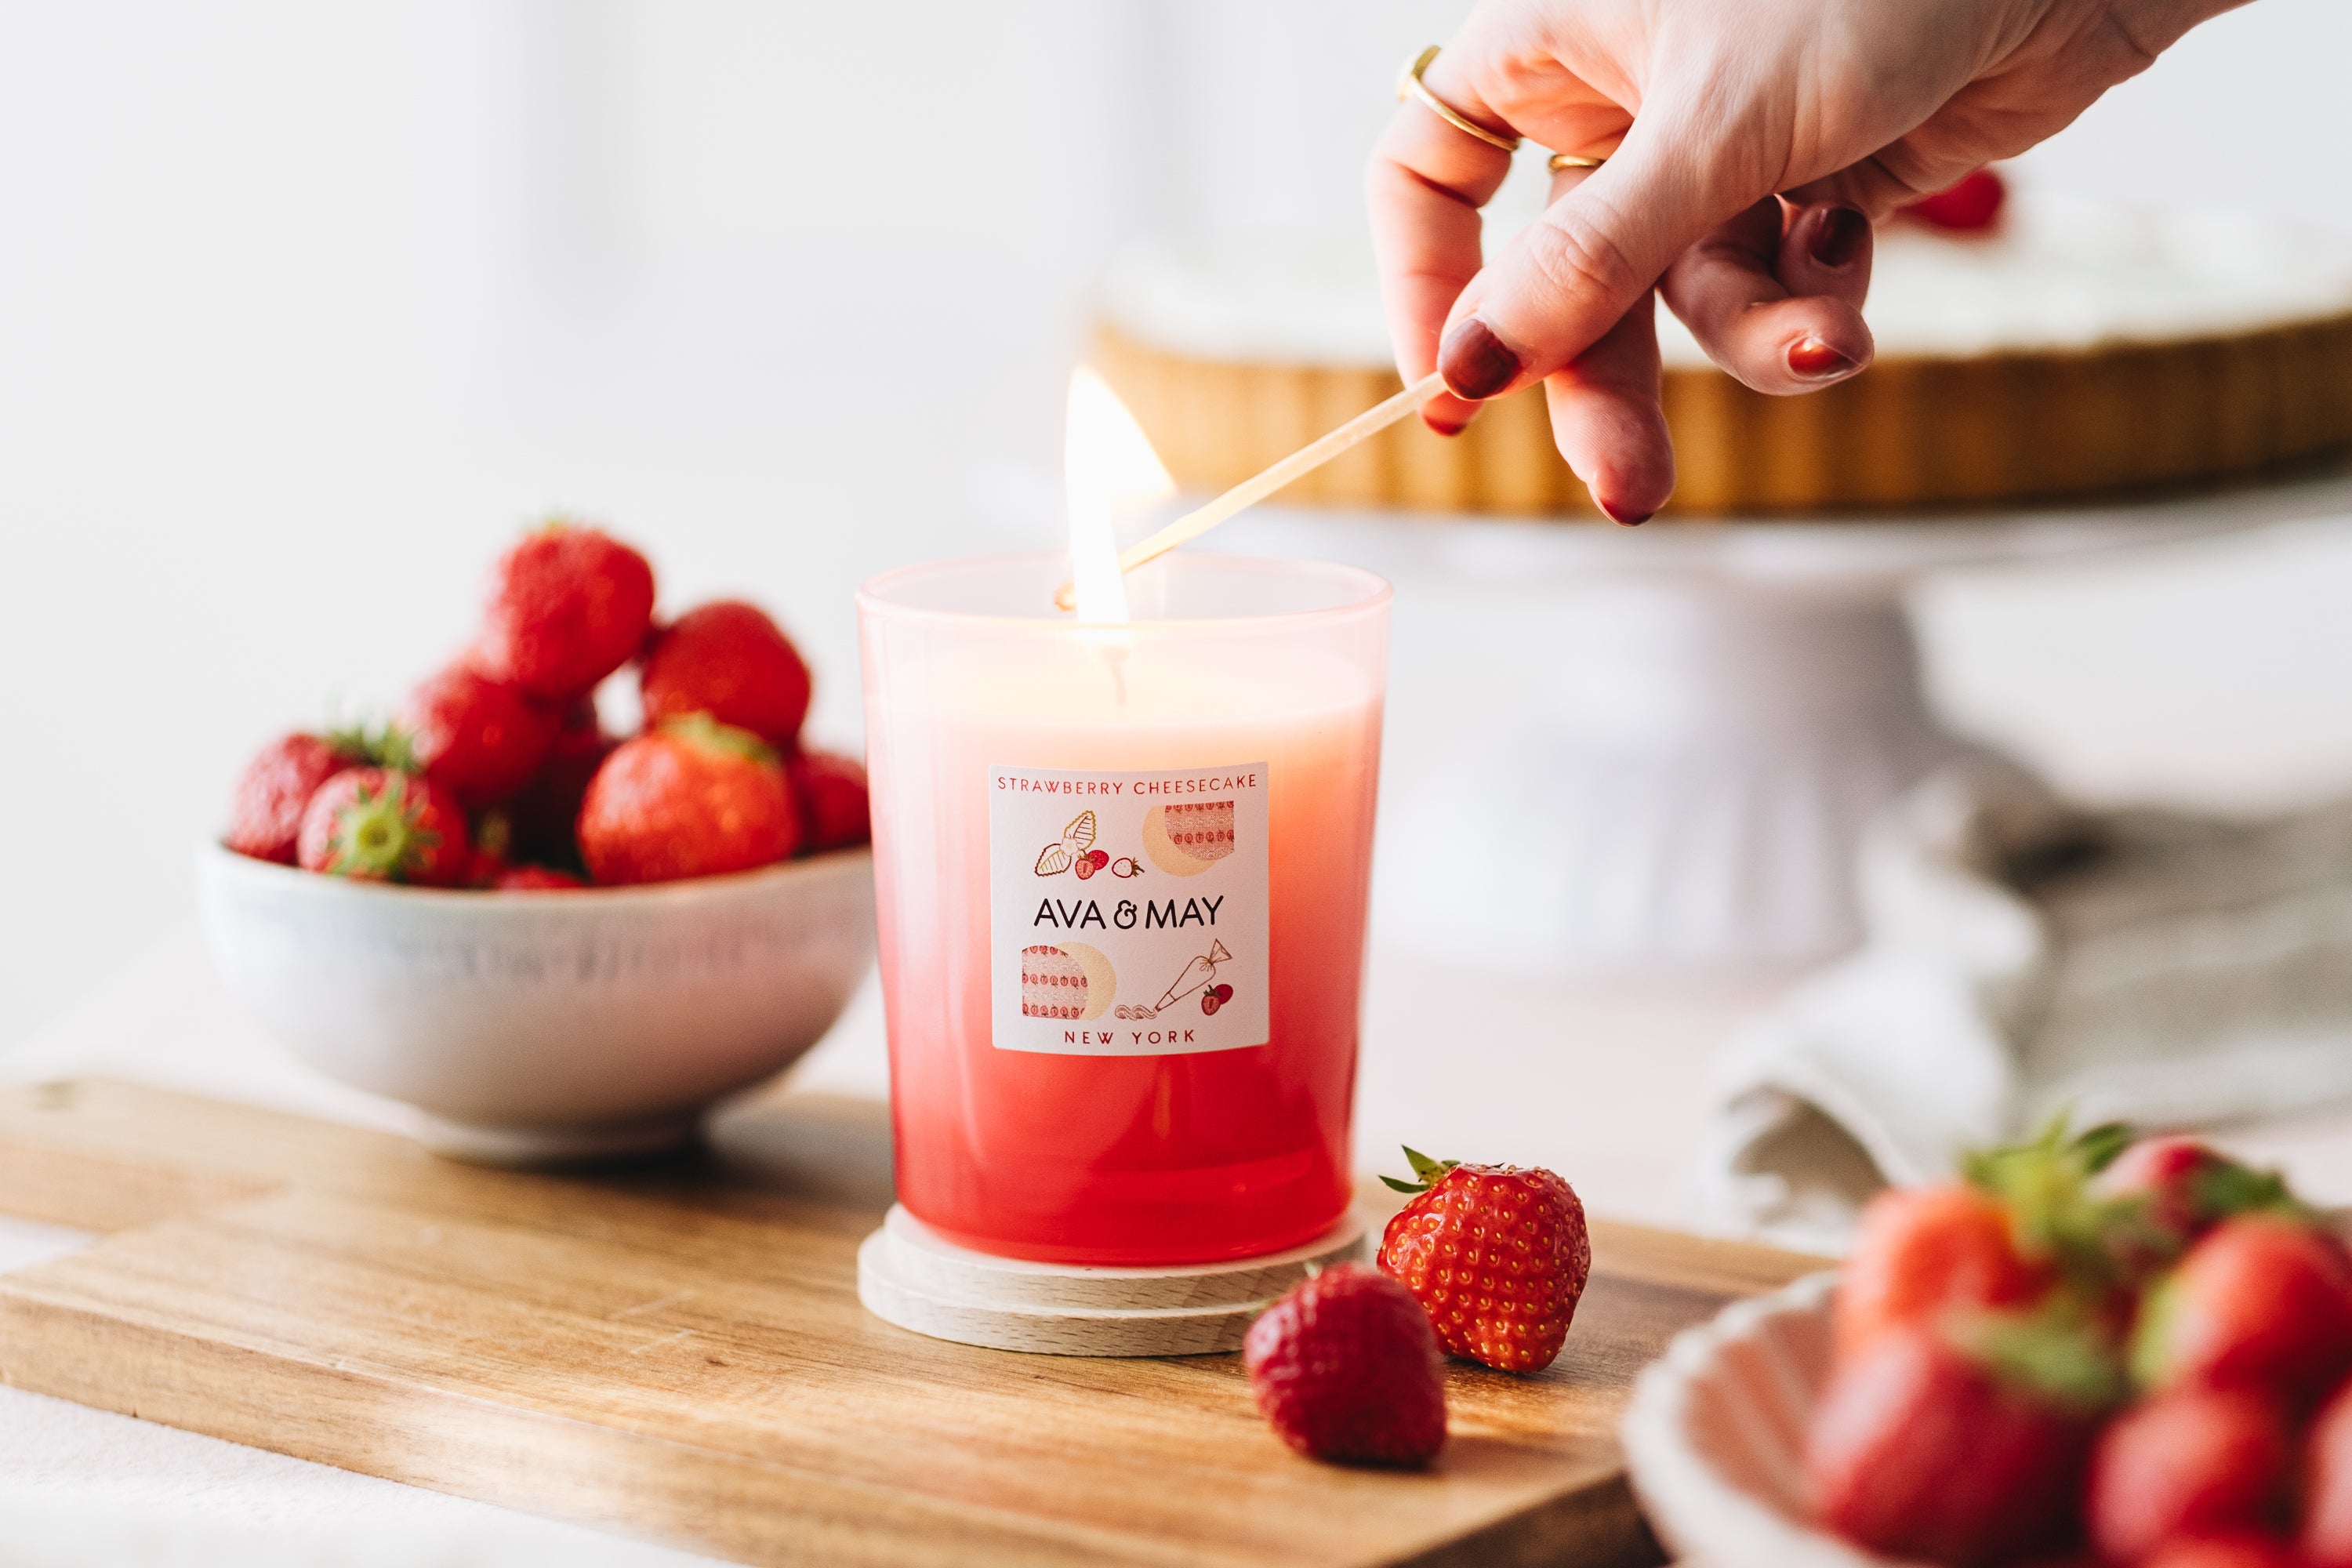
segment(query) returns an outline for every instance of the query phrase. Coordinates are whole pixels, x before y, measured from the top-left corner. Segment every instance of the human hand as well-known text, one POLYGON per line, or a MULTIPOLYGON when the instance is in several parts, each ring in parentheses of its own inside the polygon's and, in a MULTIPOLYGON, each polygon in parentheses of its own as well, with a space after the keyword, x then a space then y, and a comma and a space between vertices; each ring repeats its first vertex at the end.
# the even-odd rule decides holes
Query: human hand
POLYGON ((1484 0, 1423 78, 1436 98, 1479 125, 1570 154, 1608 154, 1603 168, 1559 172, 1548 210, 1482 266, 1479 211, 1508 174, 1510 157, 1412 101, 1402 104, 1377 146, 1366 184, 1391 339, 1407 383, 1442 367, 1450 389, 1423 410, 1430 426, 1449 435, 1468 423, 1481 400, 1543 381, 1558 447, 1601 507, 1621 522, 1644 521, 1673 490, 1673 457, 1659 401, 1654 288, 1723 369, 1760 393, 1803 393, 1853 375, 1870 362, 1873 342, 1860 312, 1872 263, 1871 220, 2042 141, 2201 20, 2242 0, 1484 0))

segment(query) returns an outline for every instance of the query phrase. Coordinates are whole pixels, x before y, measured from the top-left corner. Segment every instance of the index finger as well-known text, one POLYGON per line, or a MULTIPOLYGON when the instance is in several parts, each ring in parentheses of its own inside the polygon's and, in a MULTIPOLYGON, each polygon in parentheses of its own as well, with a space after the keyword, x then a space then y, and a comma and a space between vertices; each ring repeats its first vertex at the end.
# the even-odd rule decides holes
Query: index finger
MULTIPOLYGON (((1367 171, 1365 189, 1386 321, 1401 373, 1409 385, 1435 369, 1440 336, 1453 303, 1482 265, 1480 211, 1511 170, 1511 155, 1461 131, 1418 102, 1402 102, 1381 138, 1367 171)), ((1455 79, 1442 54, 1424 76, 1425 85, 1458 112, 1507 136, 1511 132, 1464 82, 1455 79)), ((1423 421, 1444 435, 1458 432, 1475 415, 1478 405, 1442 393, 1423 407, 1423 421)))

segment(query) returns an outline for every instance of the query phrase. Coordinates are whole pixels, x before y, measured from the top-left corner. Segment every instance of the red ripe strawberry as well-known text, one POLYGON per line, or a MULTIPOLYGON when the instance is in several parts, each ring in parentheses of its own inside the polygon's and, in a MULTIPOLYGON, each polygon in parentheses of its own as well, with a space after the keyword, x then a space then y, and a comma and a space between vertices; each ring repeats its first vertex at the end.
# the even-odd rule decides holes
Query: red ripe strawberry
POLYGON ((577 890, 587 886, 579 878, 566 871, 537 865, 520 865, 503 868, 489 885, 494 890, 503 892, 536 892, 577 890))
POLYGON ((509 804, 506 813, 512 825, 512 854, 515 858, 573 869, 583 865, 574 829, 588 784, 605 758, 621 743, 602 731, 593 704, 583 700, 565 711, 538 773, 509 804))
POLYGON ((356 767, 336 773, 314 793, 306 809, 299 836, 299 864, 309 870, 364 879, 452 887, 463 879, 473 858, 464 813, 452 796, 420 775, 376 767, 356 767))
POLYGON ((272 742, 253 758, 236 782, 232 799, 231 824, 224 843, 231 850, 255 858, 295 865, 304 809, 318 787, 357 760, 349 751, 328 739, 307 733, 290 733, 272 742))
POLYGON ((1551 1363, 1561 1348, 1590 1272, 1591 1252, 1583 1205, 1567 1183, 1551 1171, 1433 1161, 1408 1148, 1404 1152, 1420 1181, 1412 1184, 1383 1176, 1392 1190, 1418 1194, 1387 1224, 1379 1255, 1380 1267, 1403 1282, 1426 1309, 1441 1344, 1450 1352, 1506 1371, 1538 1371, 1551 1363))
POLYGON ((2284 1215, 2256 1214, 2227 1219, 2199 1241, 2174 1270, 2143 1295, 2130 1348, 2132 1373, 2143 1388, 2159 1390, 2191 1385, 2253 1388, 2307 1406, 2352 1368, 2352 1265, 2340 1243, 2310 1223, 2284 1215))
POLYGON ((2294 1452, 2289 1427, 2276 1405, 2265 1396, 2236 1390, 2188 1389, 2158 1396, 2127 1411, 2109 1425, 2095 1446, 2084 1510, 2094 1542, 2107 1562, 2137 1563, 2174 1538, 2272 1528, 2282 1523, 2294 1452))
POLYGON ((2310 1568, 2289 1543, 2273 1535, 2242 1531, 2218 1535, 2180 1537, 2165 1542, 2145 1560, 2145 1568, 2310 1568))
POLYGON ((621 745, 601 766, 588 786, 578 822, 578 837, 590 874, 600 884, 627 884, 666 881, 749 869, 786 858, 796 849, 800 830, 797 810, 782 763, 756 737, 698 716, 669 721, 621 745))
POLYGON ((1904 214, 1940 229, 1963 232, 1989 229, 1998 217, 2006 199, 2006 183, 1990 168, 1979 168, 1950 187, 1902 208, 1904 214))
POLYGON ((1979 1319, 2000 1326, 1987 1355, 1964 1350, 1946 1330, 1911 1322, 1885 1329, 1835 1363, 1807 1436, 1803 1464, 1816 1514, 1833 1531, 1877 1552, 1968 1568, 2057 1546, 2072 1526, 2084 1465, 2113 1372, 2084 1348, 2012 1320, 1979 1319), (2059 1345, 2059 1354, 2022 1348, 2037 1341, 2059 1345), (2021 1348, 2003 1352, 2002 1335, 2021 1348))
POLYGON ((1844 1267, 1833 1307, 1833 1339, 1839 1356, 1850 1354, 1878 1334, 1896 1326, 1929 1324, 1956 1309, 1986 1309, 2021 1306, 2039 1299, 2050 1283, 2049 1270, 2022 1256, 2008 1210, 1994 1197, 1976 1187, 1952 1184, 1927 1188, 1889 1189, 1872 1198, 1863 1212, 1854 1244, 1844 1267))
POLYGON ((655 599, 654 575, 644 556, 600 531, 559 521, 531 532, 507 552, 497 563, 476 660, 484 675, 511 683, 540 701, 562 702, 582 696, 635 653, 646 637, 655 599))
POLYGON ((748 731, 778 748, 789 748, 795 740, 810 702, 811 682, 808 668, 792 643, 766 614, 751 604, 723 600, 698 606, 655 633, 644 654, 640 681, 646 722, 706 712, 720 722, 748 731))
POLYGON ((2303 1555, 2314 1568, 2352 1568, 2352 1382, 2338 1388, 2315 1419, 2308 1434, 2303 1485, 2303 1514, 2299 1542, 2303 1555))
POLYGON ((1293 1288, 1254 1321, 1244 1339, 1244 1358, 1257 1407, 1287 1445, 1312 1457, 1348 1463, 1403 1467, 1424 1465, 1446 1441, 1446 1415, 1442 1358, 1428 1318, 1412 1294, 1391 1278, 1359 1264, 1332 1266, 1293 1288))
POLYGON ((519 687, 488 678, 460 662, 426 679, 413 691, 394 719, 394 726, 406 738, 415 767, 473 811, 499 803, 523 788, 539 771, 558 730, 556 714, 528 700, 519 687))
MULTIPOLYGON (((785 766, 803 815, 803 850, 817 851, 865 843, 870 838, 867 780, 863 765, 854 759, 835 753, 803 751, 789 759, 785 766)), ((1097 872, 1108 864, 1108 857, 1097 850, 1088 857, 1097 872)))

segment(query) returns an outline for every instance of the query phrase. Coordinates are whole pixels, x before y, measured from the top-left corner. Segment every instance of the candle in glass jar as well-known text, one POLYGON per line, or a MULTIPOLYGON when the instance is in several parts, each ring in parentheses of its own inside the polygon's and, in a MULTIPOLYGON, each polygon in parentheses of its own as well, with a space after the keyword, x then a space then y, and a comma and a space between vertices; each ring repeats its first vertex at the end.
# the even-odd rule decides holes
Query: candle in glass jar
POLYGON ((1045 555, 914 568, 870 583, 859 601, 899 1201, 946 1238, 983 1251, 1054 1262, 1154 1266, 1254 1256, 1309 1241, 1337 1221, 1350 1201, 1349 1128, 1384 672, 1387 588, 1349 567, 1202 555, 1171 557, 1137 578, 1138 599, 1159 609, 1123 626, 1081 626, 1042 613, 1064 563, 1045 555))

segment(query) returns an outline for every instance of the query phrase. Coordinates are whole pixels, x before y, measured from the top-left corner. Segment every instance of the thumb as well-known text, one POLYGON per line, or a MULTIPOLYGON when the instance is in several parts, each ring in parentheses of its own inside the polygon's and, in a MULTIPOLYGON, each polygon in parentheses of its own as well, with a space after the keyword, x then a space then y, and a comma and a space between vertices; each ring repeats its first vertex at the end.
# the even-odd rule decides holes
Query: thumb
POLYGON ((1467 400, 1484 400, 1540 380, 1568 365, 1621 320, 1685 249, 1769 191, 1770 174, 1756 171, 1757 191, 1744 192, 1738 172, 1727 170, 1702 148, 1725 146, 1719 135, 1684 135, 1673 127, 1685 118, 1652 105, 1604 165, 1555 202, 1508 243, 1465 288, 1452 309, 1437 360, 1450 392, 1467 400))

